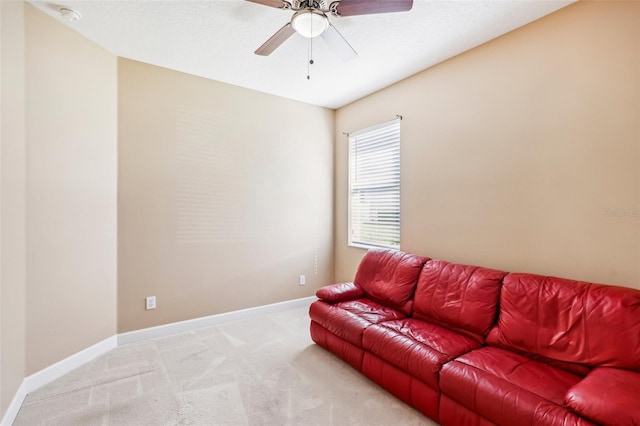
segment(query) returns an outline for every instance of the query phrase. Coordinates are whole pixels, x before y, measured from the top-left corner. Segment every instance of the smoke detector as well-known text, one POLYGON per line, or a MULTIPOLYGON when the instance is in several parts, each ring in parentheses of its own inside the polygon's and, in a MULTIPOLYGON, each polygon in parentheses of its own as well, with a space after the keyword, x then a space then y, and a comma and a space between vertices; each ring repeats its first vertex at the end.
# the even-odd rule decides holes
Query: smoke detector
POLYGON ((81 14, 78 12, 72 9, 64 7, 60 7, 62 8, 59 8, 59 12, 63 19, 67 21, 72 23, 77 21, 81 19, 81 14))

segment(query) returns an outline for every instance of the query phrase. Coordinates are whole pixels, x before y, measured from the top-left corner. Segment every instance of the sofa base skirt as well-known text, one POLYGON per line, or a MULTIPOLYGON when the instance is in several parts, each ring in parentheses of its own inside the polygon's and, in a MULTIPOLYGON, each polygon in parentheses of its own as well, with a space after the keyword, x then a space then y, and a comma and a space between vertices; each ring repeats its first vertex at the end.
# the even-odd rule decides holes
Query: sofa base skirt
POLYGON ((401 370, 370 353, 365 351, 363 359, 363 364, 362 373, 376 383, 404 402, 412 406, 435 421, 439 421, 438 414, 440 393, 426 384, 401 370))
POLYGON ((440 416, 439 423, 444 426, 458 426, 462 425, 469 426, 495 426, 495 424, 478 414, 470 410, 442 393, 440 399, 439 414, 440 416))
POLYGON ((355 368, 360 372, 362 369, 362 363, 364 350, 340 338, 317 323, 311 320, 310 330, 310 334, 313 341, 317 344, 333 353, 355 368))

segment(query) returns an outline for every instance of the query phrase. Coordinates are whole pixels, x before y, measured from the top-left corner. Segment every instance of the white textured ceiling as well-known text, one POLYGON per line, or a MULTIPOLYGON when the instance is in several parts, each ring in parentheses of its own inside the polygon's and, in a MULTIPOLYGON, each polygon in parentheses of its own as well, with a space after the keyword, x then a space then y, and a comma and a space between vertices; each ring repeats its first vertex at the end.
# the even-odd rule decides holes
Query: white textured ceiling
POLYGON ((341 62, 319 37, 313 40, 314 63, 311 67, 311 79, 307 80, 308 40, 296 33, 270 56, 263 58, 252 53, 289 20, 293 12, 272 8, 242 0, 178 1, 122 0, 58 0, 54 3, 29 0, 34 5, 116 55, 284 97, 331 108, 342 106, 559 9, 574 1, 509 1, 501 0, 447 1, 415 0, 412 11, 379 15, 369 15, 337 18, 330 16, 332 22, 360 55, 350 62, 341 62), (79 11, 83 19, 69 24, 60 17, 58 9, 63 6, 79 11))

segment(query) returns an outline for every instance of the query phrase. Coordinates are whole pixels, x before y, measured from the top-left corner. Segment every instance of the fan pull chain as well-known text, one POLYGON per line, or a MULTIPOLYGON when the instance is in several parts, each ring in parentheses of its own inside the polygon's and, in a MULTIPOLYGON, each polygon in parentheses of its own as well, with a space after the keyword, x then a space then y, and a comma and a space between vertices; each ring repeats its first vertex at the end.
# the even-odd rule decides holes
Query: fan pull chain
POLYGON ((311 47, 312 39, 309 39, 308 55, 307 68, 307 80, 310 80, 310 73, 311 55, 311 47))
POLYGON ((307 79, 310 80, 310 65, 314 65, 313 54, 313 40, 311 37, 309 40, 308 58, 308 62, 307 67, 308 71, 307 75, 307 79))
MULTIPOLYGON (((308 67, 307 80, 310 80, 310 65, 313 65, 314 61, 313 60, 313 38, 309 38, 308 60, 307 69, 308 67)), ((312 19, 310 23, 311 31, 312 33, 313 31, 313 21, 312 19)))

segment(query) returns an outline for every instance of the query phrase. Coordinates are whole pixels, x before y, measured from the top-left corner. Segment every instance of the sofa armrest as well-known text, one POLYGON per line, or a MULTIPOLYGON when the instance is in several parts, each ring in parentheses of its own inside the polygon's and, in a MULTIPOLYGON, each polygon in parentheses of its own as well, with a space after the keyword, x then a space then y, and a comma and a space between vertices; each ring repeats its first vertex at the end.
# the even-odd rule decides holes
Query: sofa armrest
POLYGON ((317 297, 329 303, 333 303, 360 298, 364 296, 364 291, 357 285, 351 282, 346 282, 344 283, 339 283, 326 286, 319 289, 316 293, 317 297))
POLYGON ((565 397, 565 404, 578 414, 593 421, 605 425, 640 425, 640 406, 639 402, 640 390, 640 373, 632 371, 605 367, 601 367, 593 370, 581 381, 569 389, 565 397))

